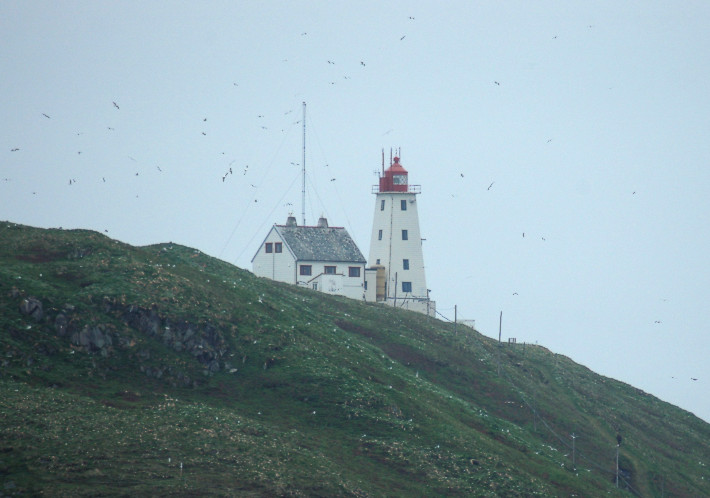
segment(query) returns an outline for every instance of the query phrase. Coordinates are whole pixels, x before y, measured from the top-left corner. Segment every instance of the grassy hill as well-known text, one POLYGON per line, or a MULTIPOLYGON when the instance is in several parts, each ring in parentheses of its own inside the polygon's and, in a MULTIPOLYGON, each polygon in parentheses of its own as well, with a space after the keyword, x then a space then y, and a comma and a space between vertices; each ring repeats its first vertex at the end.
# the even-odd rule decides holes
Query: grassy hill
POLYGON ((498 344, 470 329, 405 311, 327 295, 266 280, 193 249, 170 243, 135 248, 90 231, 33 228, 3 221, 0 232, 0 495, 100 496, 104 495, 375 496, 710 496, 710 426, 693 415, 623 383, 602 376, 540 346, 498 344), (617 436, 621 436, 618 482, 616 468, 617 436))

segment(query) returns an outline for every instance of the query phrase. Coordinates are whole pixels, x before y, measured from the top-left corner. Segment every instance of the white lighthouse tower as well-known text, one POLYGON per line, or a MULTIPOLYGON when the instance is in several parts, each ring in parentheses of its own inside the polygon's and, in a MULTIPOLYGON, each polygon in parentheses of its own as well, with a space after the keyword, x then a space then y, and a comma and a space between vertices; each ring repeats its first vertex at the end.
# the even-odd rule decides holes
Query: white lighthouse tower
POLYGON ((398 157, 394 157, 389 167, 385 171, 383 157, 383 171, 379 179, 379 185, 373 186, 373 191, 376 195, 369 259, 369 266, 377 269, 377 282, 376 299, 387 304, 435 316, 435 303, 429 300, 425 276, 425 270, 417 209, 417 196, 421 191, 421 185, 409 185, 408 173, 401 165, 398 157))

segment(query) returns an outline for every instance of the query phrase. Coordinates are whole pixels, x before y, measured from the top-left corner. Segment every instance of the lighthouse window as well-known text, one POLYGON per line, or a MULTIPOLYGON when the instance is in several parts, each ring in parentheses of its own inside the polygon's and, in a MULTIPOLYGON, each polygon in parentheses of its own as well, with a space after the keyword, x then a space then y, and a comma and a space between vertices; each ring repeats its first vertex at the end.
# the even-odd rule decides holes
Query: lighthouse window
POLYGON ((349 267, 349 277, 360 277, 360 267, 349 267))
POLYGON ((404 229, 402 231, 402 240, 408 240, 408 230, 404 229))
POLYGON ((398 185, 406 185, 407 183, 407 177, 404 175, 394 175, 393 178, 393 184, 398 185))
POLYGON ((411 293, 412 291, 412 283, 410 282, 404 282, 403 280, 402 285, 402 292, 407 293, 411 293))
POLYGON ((409 260, 407 259, 403 259, 403 269, 405 270, 409 270, 409 260))
POLYGON ((401 200, 401 209, 402 211, 407 210, 407 204, 406 200, 401 200))
POLYGON ((381 200, 381 204, 380 209, 382 211, 384 211, 385 207, 385 200, 383 200, 385 199, 381 200))
POLYGON ((312 266, 310 265, 300 265, 300 275, 306 276, 310 276, 312 273, 312 266))
POLYGON ((276 242, 278 243, 274 243, 274 252, 277 253, 282 253, 282 243, 280 242, 276 242))
POLYGON ((382 237, 383 233, 381 229, 378 232, 378 240, 382 240, 382 237))
POLYGON ((265 243, 265 252, 268 253, 272 253, 273 251, 273 243, 265 243))

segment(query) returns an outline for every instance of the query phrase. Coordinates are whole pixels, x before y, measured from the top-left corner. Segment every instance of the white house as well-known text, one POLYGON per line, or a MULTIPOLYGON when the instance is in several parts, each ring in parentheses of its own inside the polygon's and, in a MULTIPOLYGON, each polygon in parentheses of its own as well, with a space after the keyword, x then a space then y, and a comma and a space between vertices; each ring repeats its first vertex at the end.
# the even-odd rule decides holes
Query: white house
MULTIPOLYGON (((315 290, 362 300, 374 300, 374 284, 369 290, 366 281, 366 260, 344 227, 329 227, 326 218, 320 218, 316 226, 298 226, 295 217, 289 216, 285 225, 274 225, 269 232, 252 259, 252 268, 255 275, 302 286, 306 286, 315 290)), ((368 276, 373 272, 367 271, 368 276)))

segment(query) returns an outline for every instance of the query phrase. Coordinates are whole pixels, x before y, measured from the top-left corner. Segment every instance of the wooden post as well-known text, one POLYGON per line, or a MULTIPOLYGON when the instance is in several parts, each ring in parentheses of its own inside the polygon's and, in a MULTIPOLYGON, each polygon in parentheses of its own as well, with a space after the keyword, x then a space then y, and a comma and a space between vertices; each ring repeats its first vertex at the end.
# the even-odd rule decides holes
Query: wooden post
POLYGON ((457 335, 457 305, 455 305, 454 308, 455 313, 454 326, 454 334, 457 335))

